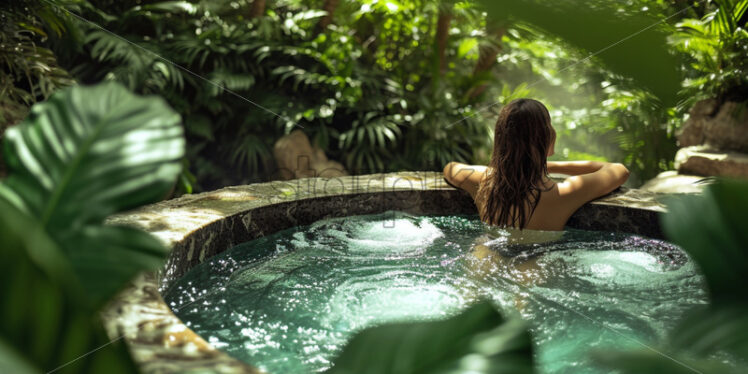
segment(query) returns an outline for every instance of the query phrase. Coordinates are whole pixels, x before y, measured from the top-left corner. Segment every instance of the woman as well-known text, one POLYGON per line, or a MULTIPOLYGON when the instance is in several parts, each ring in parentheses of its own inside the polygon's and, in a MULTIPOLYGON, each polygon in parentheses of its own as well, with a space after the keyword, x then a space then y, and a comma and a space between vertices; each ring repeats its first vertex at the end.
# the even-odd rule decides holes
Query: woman
MULTIPOLYGON (((511 102, 502 109, 495 127, 494 147, 489 167, 451 162, 444 168, 444 177, 449 184, 466 191, 473 197, 482 221, 494 227, 478 239, 472 251, 473 256, 470 268, 479 276, 501 276, 527 286, 543 282, 541 272, 535 260, 536 256, 550 249, 538 244, 561 239, 566 222, 574 212, 587 202, 611 192, 627 180, 629 172, 622 164, 590 161, 550 162, 545 159, 554 153, 556 134, 551 124, 549 112, 542 103, 531 99, 519 99, 511 102), (548 172, 571 175, 562 182, 558 183, 549 178, 548 172)), ((527 302, 517 295, 515 302, 519 310, 527 302)))
POLYGON ((551 124, 549 112, 542 103, 531 99, 517 99, 502 108, 496 125, 493 152, 489 167, 451 162, 444 168, 444 176, 448 183, 469 193, 474 199, 482 221, 491 225, 510 228, 551 231, 561 231, 572 214, 587 202, 607 194, 623 184, 629 176, 629 172, 623 164, 590 161, 550 162, 545 159, 554 153, 556 134, 551 124), (556 183, 548 177, 548 173, 557 173, 571 175, 562 182, 556 183))

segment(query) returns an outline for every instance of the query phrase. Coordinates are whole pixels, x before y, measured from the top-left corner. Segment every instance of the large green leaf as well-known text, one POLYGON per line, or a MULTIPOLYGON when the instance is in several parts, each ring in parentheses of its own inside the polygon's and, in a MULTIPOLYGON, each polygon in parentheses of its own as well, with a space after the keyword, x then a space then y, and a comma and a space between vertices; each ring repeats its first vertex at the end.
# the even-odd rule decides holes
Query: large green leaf
POLYGON ((122 340, 109 345, 109 340, 95 317, 83 301, 85 296, 66 257, 54 242, 44 231, 37 220, 27 216, 0 198, 0 236, 2 243, 0 254, 0 295, 3 301, 0 311, 0 373, 43 373, 62 367, 56 373, 131 373, 136 371, 122 340), (101 347, 95 354, 85 355, 101 347))
POLYGON ((674 198, 667 203, 668 213, 662 216, 663 227, 669 239, 683 248, 699 266, 706 279, 712 301, 711 305, 690 311, 670 335, 670 343, 673 347, 696 357, 711 357, 726 353, 738 358, 748 357, 748 290, 744 287, 745 277, 748 272, 748 182, 743 180, 720 179, 707 187, 702 195, 674 198))
POLYGON ((167 251, 163 245, 151 235, 137 229, 126 227, 102 226, 87 226, 65 240, 64 244, 71 247, 67 252, 73 268, 80 278, 89 296, 95 305, 105 301, 121 288, 123 284, 143 270, 156 269, 162 265, 164 257, 167 251))
POLYGON ((748 356, 748 291, 744 286, 744 278, 748 271, 748 181, 721 179, 706 188, 702 195, 676 197, 667 202, 668 212, 661 217, 663 227, 669 239, 683 248, 701 268, 711 293, 712 304, 692 309, 668 336, 668 353, 661 353, 652 351, 598 352, 595 356, 596 361, 607 367, 626 373, 689 373, 693 372, 712 373, 745 373, 747 368, 741 360, 748 356), (722 362, 731 356, 732 365, 722 362))
POLYGON ((505 321, 490 303, 482 302, 468 309, 459 315, 445 320, 414 323, 396 323, 366 329, 353 337, 334 361, 334 365, 328 372, 333 374, 400 373, 529 373, 533 372, 530 337, 522 321, 516 319, 505 321))
POLYGON ((630 78, 656 95, 667 105, 674 105, 681 81, 677 61, 668 51, 665 33, 659 28, 654 26, 659 20, 640 14, 628 14, 620 12, 612 2, 569 0, 542 1, 538 0, 481 0, 480 2, 491 16, 497 19, 530 24, 591 53, 614 72, 630 78))
POLYGON ((22 210, 39 219, 53 234, 59 230, 81 227, 90 223, 98 224, 108 215, 162 198, 173 185, 180 170, 180 160, 184 152, 184 142, 179 116, 159 97, 137 97, 115 82, 90 87, 78 86, 59 91, 46 102, 34 106, 28 118, 19 125, 7 131, 4 144, 5 157, 10 175, 0 187, 0 196, 4 196, 22 210))
POLYGON ((707 187, 702 195, 675 198, 668 202, 668 213, 662 217, 662 224, 670 240, 679 245, 692 257, 704 273, 714 305, 691 311, 671 334, 670 341, 673 346, 690 354, 705 357, 720 353, 729 353, 736 357, 748 357, 748 291, 744 285, 745 274, 748 274, 748 182, 740 180, 721 179, 707 187))
POLYGON ((685 318, 680 322, 678 327, 671 332, 670 341, 673 346, 692 355, 707 357, 722 353, 728 353, 735 357, 748 358, 748 304, 743 299, 743 306, 737 303, 732 305, 720 305, 712 307, 698 308, 689 312, 685 318))
POLYGON ((735 368, 716 360, 686 358, 681 355, 675 355, 647 349, 630 351, 615 351, 593 352, 593 359, 600 366, 613 369, 615 373, 630 374, 692 374, 696 373, 709 374, 738 374, 746 372, 740 368, 735 368))
POLYGON ((4 339, 0 339, 0 372, 5 373, 30 374, 42 373, 36 368, 35 368, 11 346, 6 343, 4 339))
POLYGON ((180 160, 184 153, 184 141, 178 115, 158 97, 137 97, 115 82, 88 87, 74 87, 55 93, 47 102, 35 105, 26 121, 7 131, 4 146, 9 169, 9 177, 0 184, 0 196, 28 215, 35 218, 40 226, 63 250, 93 306, 100 305, 140 270, 157 268, 161 263, 166 250, 156 239, 145 233, 130 228, 103 226, 103 220, 108 215, 157 200, 165 196, 174 184, 181 167, 180 160))
POLYGON ((668 213, 661 217, 663 228, 669 240, 682 247, 700 267, 706 278, 712 299, 716 303, 729 303, 748 300, 748 288, 744 287, 745 276, 748 272, 748 182, 736 180, 721 180, 706 188, 702 195, 673 198, 667 202, 668 213))

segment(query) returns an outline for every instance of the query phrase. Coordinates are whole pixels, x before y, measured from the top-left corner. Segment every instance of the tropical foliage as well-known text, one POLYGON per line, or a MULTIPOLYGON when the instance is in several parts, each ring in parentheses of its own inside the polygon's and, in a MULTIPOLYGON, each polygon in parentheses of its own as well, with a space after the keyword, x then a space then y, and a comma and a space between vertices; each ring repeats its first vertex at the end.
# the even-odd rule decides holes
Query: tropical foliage
POLYGON ((34 105, 25 121, 9 129, 4 140, 4 151, 10 175, 0 183, 0 235, 3 239, 0 266, 3 306, 0 313, 0 371, 17 373, 44 372, 59 368, 62 373, 135 372, 125 349, 121 344, 96 355, 83 355, 110 342, 94 313, 137 273, 160 266, 166 251, 162 244, 150 235, 136 229, 102 224, 109 215, 163 198, 173 186, 181 167, 180 160, 184 153, 184 142, 179 116, 157 97, 136 97, 118 84, 107 83, 92 87, 75 87, 55 92, 46 102, 34 105))
MULTIPOLYGON (((52 37, 60 36, 67 31, 66 18, 59 15, 52 7, 25 0, 20 0, 0 8, 0 64, 3 68, 0 72, 0 140, 6 128, 22 120, 27 115, 28 107, 36 102, 47 98, 56 89, 73 83, 74 81, 67 71, 59 67, 55 54, 50 49, 43 46, 42 42, 52 37)), ((4 166, 0 156, 0 176, 4 176, 4 166)))
POLYGON ((697 100, 714 97, 722 101, 729 100, 741 102, 748 99, 748 65, 746 57, 748 53, 748 32, 745 28, 748 6, 748 1, 726 0, 716 0, 719 7, 709 12, 700 19, 685 19, 677 24, 678 30, 671 38, 672 43, 687 56, 690 68, 686 70, 688 77, 685 82, 683 106, 688 107, 697 100))
POLYGON ((55 54, 49 49, 42 46, 42 42, 53 36, 60 36, 66 32, 66 19, 58 15, 52 7, 36 5, 29 1, 18 1, 0 9, 0 19, 3 19, 0 35, 0 64, 5 68, 0 77, 0 126, 16 123, 25 117, 27 107, 40 100, 46 99, 56 89, 74 82, 67 71, 58 66, 55 54))
MULTIPOLYGON (((82 82, 94 82, 104 79, 117 80, 139 93, 160 93, 184 116, 190 141, 190 162, 200 181, 207 186, 247 181, 272 172, 271 143, 294 128, 302 128, 320 147, 356 173, 403 169, 434 169, 453 159, 471 161, 473 149, 485 148, 489 129, 476 118, 469 118, 458 126, 448 125, 470 114, 477 95, 470 96, 472 60, 464 59, 448 73, 432 67, 442 63, 432 61, 432 18, 422 16, 440 12, 436 2, 430 1, 398 4, 371 2, 358 9, 345 9, 353 22, 342 25, 331 24, 322 31, 319 27, 326 13, 293 1, 279 1, 256 18, 250 15, 251 2, 157 2, 129 7, 126 3, 96 8, 83 3, 68 9, 95 23, 79 23, 87 35, 80 47, 83 51, 65 62, 82 82)), ((460 17, 479 22, 474 10, 464 10, 460 17)), ((470 30, 464 26, 460 32, 467 35, 470 30)), ((462 53, 470 53, 469 42, 462 53)))
MULTIPOLYGON (((571 0, 554 3, 555 13, 549 13, 549 2, 492 1, 484 11, 477 3, 446 0, 390 1, 195 1, 122 1, 48 0, 7 25, 38 25, 43 34, 31 34, 81 83, 116 80, 138 93, 162 95, 184 118, 189 146, 180 190, 189 192, 193 183, 205 188, 269 179, 275 174, 271 147, 275 139, 299 127, 321 148, 355 173, 409 169, 439 169, 448 159, 485 164, 490 154, 492 125, 501 103, 520 96, 538 97, 553 109, 553 120, 560 134, 558 158, 598 158, 625 162, 640 182, 671 166, 676 147, 673 135, 691 101, 708 94, 737 98, 745 75, 744 1, 729 0, 691 4, 658 0, 639 0, 583 7, 571 0), (676 60, 664 45, 666 33, 675 49, 688 59, 682 68, 688 89, 679 97, 683 105, 673 108, 679 78, 676 60), (600 16, 612 12, 625 16, 616 18, 600 16)), ((17 111, 30 104, 9 95, 17 111)))
POLYGON ((722 180, 708 187, 703 196, 688 196, 674 199, 668 203, 668 213, 662 217, 662 223, 669 239, 683 248, 699 266, 707 281, 711 299, 710 305, 696 308, 686 315, 681 322, 671 333, 666 342, 661 342, 657 348, 668 356, 653 354, 652 350, 627 352, 611 352, 600 354, 597 360, 624 373, 689 373, 695 370, 705 373, 742 373, 748 370, 744 358, 748 356, 748 299, 745 288, 740 286, 748 264, 748 253, 745 246, 748 241, 748 232, 744 229, 748 218, 748 183, 744 181, 722 180), (725 365, 729 361, 738 363, 737 367, 725 365))
POLYGON ((482 372, 515 374, 533 373, 532 350, 530 336, 523 321, 517 318, 508 320, 503 319, 491 303, 485 301, 474 305, 457 316, 442 320, 418 323, 396 323, 367 329, 354 336, 335 360, 333 366, 327 373, 343 374, 352 373, 369 374, 389 373, 396 374, 419 373, 461 373, 482 372))

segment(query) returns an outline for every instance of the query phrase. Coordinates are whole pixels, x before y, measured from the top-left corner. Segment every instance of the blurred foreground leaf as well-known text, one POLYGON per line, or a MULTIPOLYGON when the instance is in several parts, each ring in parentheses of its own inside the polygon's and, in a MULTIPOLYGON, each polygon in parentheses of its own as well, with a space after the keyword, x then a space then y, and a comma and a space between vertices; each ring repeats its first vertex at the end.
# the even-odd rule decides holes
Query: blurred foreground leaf
POLYGON ((569 0, 543 1, 534 0, 481 0, 480 2, 491 16, 496 18, 527 23, 545 31, 591 53, 614 72, 630 78, 659 97, 667 107, 675 104, 681 81, 676 58, 669 53, 665 33, 655 25, 659 20, 640 14, 628 14, 621 12, 609 2, 569 0))
POLYGON ((715 360, 701 360, 685 359, 681 356, 673 356, 672 354, 660 353, 649 350, 635 350, 618 352, 614 351, 602 352, 594 352, 593 359, 602 366, 615 370, 616 373, 631 374, 692 374, 696 373, 731 374, 736 374, 745 373, 742 370, 733 368, 715 360))
POLYGON ((668 212, 661 217, 663 227, 669 240, 682 247, 698 265, 706 279, 712 299, 711 304, 690 310, 668 336, 666 353, 659 354, 652 351, 597 352, 594 356, 598 363, 625 373, 659 374, 664 373, 744 373, 748 371, 745 359, 748 355, 748 292, 744 285, 745 276, 748 272, 748 182, 728 179, 718 179, 715 183, 708 186, 701 195, 686 195, 673 198, 668 202, 668 212))
POLYGON ((163 198, 174 184, 181 168, 180 160, 184 152, 184 142, 179 116, 158 97, 137 97, 115 82, 88 87, 78 86, 56 92, 47 102, 35 105, 27 119, 6 132, 4 150, 10 176, 0 184, 0 196, 28 215, 37 219, 38 224, 58 245, 69 259, 93 306, 98 305, 108 298, 139 271, 159 266, 165 253, 163 246, 153 237, 137 230, 101 225, 106 216, 163 198))
POLYGON ((47 102, 35 105, 26 121, 6 132, 4 148, 10 176, 0 183, 0 280, 3 304, 0 310, 0 372, 25 373, 132 373, 137 371, 122 340, 110 342, 97 315, 98 308, 138 272, 159 267, 167 250, 157 239, 146 233, 132 228, 103 225, 106 216, 163 198, 173 185, 180 170, 180 160, 184 152, 184 142, 178 116, 158 97, 136 97, 118 84, 107 83, 90 87, 74 87, 56 92, 47 102))
POLYGON ((696 356, 706 357, 723 353, 727 353, 737 358, 748 358, 748 306, 745 301, 741 304, 723 305, 701 308, 691 311, 671 334, 670 341, 675 348, 696 356))
POLYGON ((678 197, 668 202, 668 213, 662 216, 662 226, 669 240, 683 248, 697 263, 706 278, 712 300, 716 303, 748 302, 748 290, 745 286, 745 277, 748 272, 748 182, 735 180, 723 179, 707 187, 702 195, 678 197))
POLYGON ((73 274, 69 262, 51 239, 33 218, 25 216, 0 198, 0 237, 3 243, 0 253, 0 277, 2 305, 0 309, 0 372, 19 374, 48 372, 74 360, 71 364, 60 369, 57 373, 132 373, 137 371, 130 358, 122 341, 111 344, 91 355, 82 356, 108 343, 109 339, 104 332, 97 317, 85 303, 85 294, 73 274))
POLYGON ((336 374, 349 373, 361 374, 368 373, 523 373, 533 373, 532 353, 530 336, 521 320, 504 320, 490 302, 482 302, 449 319, 438 321, 388 324, 367 329, 354 336, 334 361, 334 366, 327 372, 336 374))
POLYGON ((53 233, 63 228, 79 228, 89 224, 98 224, 108 215, 163 198, 173 185, 181 169, 180 160, 184 153, 184 140, 179 116, 159 97, 138 97, 116 83, 111 82, 88 87, 78 86, 56 92, 48 101, 34 106, 26 120, 6 132, 4 147, 9 176, 0 188, 0 196, 5 197, 23 211, 40 219, 43 225, 53 233))

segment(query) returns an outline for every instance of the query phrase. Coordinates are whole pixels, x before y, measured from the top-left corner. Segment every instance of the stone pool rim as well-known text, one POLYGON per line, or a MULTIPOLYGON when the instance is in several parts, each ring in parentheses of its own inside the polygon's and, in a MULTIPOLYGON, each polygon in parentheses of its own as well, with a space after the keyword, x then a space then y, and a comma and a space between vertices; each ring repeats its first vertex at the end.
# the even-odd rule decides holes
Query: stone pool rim
MULTIPOLYGON (((147 272, 140 275, 111 301, 102 314, 110 339, 124 338, 134 360, 143 373, 165 373, 201 370, 223 373, 260 373, 257 369, 214 348, 180 321, 161 297, 161 293, 188 270, 209 258, 243 242, 297 225, 305 225, 321 219, 399 210, 415 214, 475 214, 476 210, 471 198, 465 193, 448 186, 438 172, 400 172, 331 178, 312 178, 229 187, 200 194, 188 195, 142 207, 136 210, 110 217, 107 223, 136 227, 154 234, 170 249, 166 264, 160 272, 147 272)), ((663 238, 658 215, 666 210, 658 200, 660 195, 639 190, 622 188, 579 209, 567 223, 574 228, 634 233, 658 239, 663 238)))

